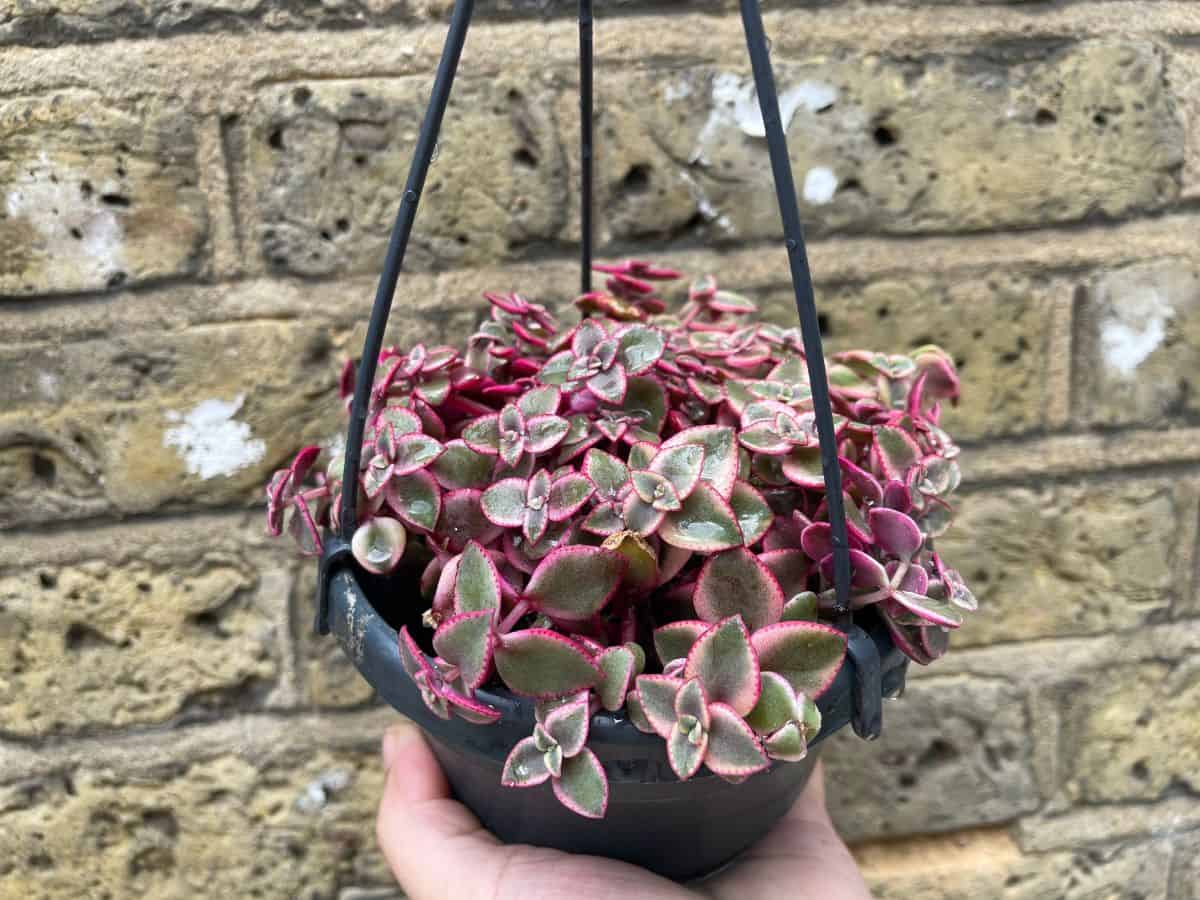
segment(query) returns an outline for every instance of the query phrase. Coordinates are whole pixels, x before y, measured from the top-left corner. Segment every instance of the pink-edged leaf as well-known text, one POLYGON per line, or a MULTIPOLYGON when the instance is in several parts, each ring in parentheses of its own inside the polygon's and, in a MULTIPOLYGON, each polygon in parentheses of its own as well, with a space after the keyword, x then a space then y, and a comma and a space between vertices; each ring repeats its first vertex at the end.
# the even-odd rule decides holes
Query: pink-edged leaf
POLYGON ((427 658, 407 629, 407 626, 402 626, 398 634, 398 641, 399 655, 402 667, 409 676, 413 678, 420 674, 432 674, 433 670, 427 658))
POLYGON ((761 670, 778 673, 788 680, 796 691, 814 699, 818 697, 831 685, 843 663, 846 650, 846 639, 844 634, 836 629, 816 622, 790 621, 776 624, 755 632, 751 639, 752 646, 757 652, 761 670))
POLYGON ((635 673, 636 661, 633 651, 627 646, 616 646, 607 648, 597 656, 596 661, 603 674, 602 679, 595 689, 597 695, 603 708, 611 712, 619 710, 625 703, 627 694, 635 673))
POLYGON ((757 702, 760 690, 760 670, 758 658, 751 644, 749 632, 740 616, 734 615, 715 625, 697 640, 689 652, 684 672, 684 678, 699 678, 710 701, 728 704, 741 715, 749 713, 757 702))
POLYGON ((554 550, 539 563, 525 589, 525 595, 538 610, 557 620, 573 622, 584 621, 603 609, 615 592, 626 569, 625 557, 616 551, 580 545, 572 545, 554 550))
POLYGON ((759 699, 753 710, 745 717, 747 722, 755 732, 761 735, 769 734, 780 728, 788 722, 799 719, 802 713, 796 693, 786 678, 776 672, 764 671, 761 675, 761 690, 759 699))
POLYGON ((564 350, 548 358, 538 373, 538 379, 545 385, 564 385, 568 380, 567 374, 575 360, 576 355, 570 350, 564 350))
POLYGON ((600 343, 606 339, 607 333, 602 322, 594 318, 585 318, 579 324, 572 335, 571 342, 571 348, 576 356, 586 356, 592 353, 600 343))
POLYGON ((551 414, 530 417, 526 423, 526 440, 525 449, 536 454, 546 453, 560 443, 566 435, 570 427, 568 420, 551 414))
POLYGON ((583 467, 583 474, 592 482, 599 497, 611 500, 617 499, 622 489, 629 480, 629 469, 623 462, 607 453, 596 449, 589 449, 585 457, 583 467))
POLYGON ((764 770, 770 763, 752 729, 732 707, 715 701, 708 706, 712 720, 704 762, 711 771, 721 776, 745 776, 764 770))
POLYGON ((878 480, 870 473, 856 465, 844 457, 839 457, 839 463, 844 474, 843 482, 855 496, 873 504, 881 503, 883 496, 883 490, 878 480))
POLYGON ((815 489, 824 487, 824 478, 819 447, 793 447, 786 457, 782 457, 782 470, 787 479, 798 486, 815 489))
POLYGON ((669 544, 683 549, 709 553, 743 545, 743 539, 736 515, 730 505, 712 485, 702 481, 684 502, 681 510, 667 514, 659 528, 660 537, 669 544))
POLYGON ((785 597, 789 599, 806 590, 812 564, 806 553, 798 549, 779 549, 767 551, 758 555, 758 559, 774 576, 785 597))
POLYGON ((517 405, 524 416, 531 419, 537 416, 554 414, 558 411, 561 401, 561 391, 556 386, 544 386, 527 390, 517 401, 517 405))
POLYGON ((481 491, 464 489, 449 492, 443 496, 443 505, 436 534, 444 538, 448 552, 457 553, 462 551, 468 541, 474 539, 486 546, 502 533, 502 529, 489 521, 481 510, 481 491))
POLYGON ((770 529, 763 540, 764 550, 769 551, 800 548, 802 544, 802 533, 812 523, 798 511, 793 511, 791 516, 780 515, 776 517, 770 529))
POLYGON ((705 730, 710 727, 711 719, 708 710, 708 698, 701 682, 698 678, 692 678, 685 683, 676 696, 675 711, 678 723, 687 724, 689 731, 693 720, 705 730))
POLYGON ((668 762, 680 781, 685 781, 697 772, 704 760, 708 747, 709 736, 707 731, 697 722, 685 730, 681 723, 674 726, 667 740, 668 762))
POLYGON ((921 454, 919 445, 906 430, 892 426, 879 426, 874 429, 874 442, 871 449, 871 459, 887 479, 904 480, 908 469, 919 462, 921 454))
POLYGON ((619 358, 629 375, 639 375, 651 368, 663 355, 666 344, 664 333, 659 328, 634 323, 624 328, 617 334, 619 358))
POLYGON ((619 553, 626 560, 626 567, 623 579, 625 585, 639 591, 648 591, 657 585, 659 572, 657 557, 654 549, 646 539, 630 531, 622 531, 608 536, 602 543, 602 548, 619 553))
POLYGON ((642 711, 653 730, 665 739, 669 737, 676 722, 675 701, 678 693, 684 683, 682 679, 661 675, 641 675, 636 679, 638 697, 642 711))
POLYGON ((724 498, 729 498, 738 470, 737 438, 735 430, 727 426, 715 425, 705 425, 686 429, 674 435, 661 446, 664 450, 688 444, 700 446, 705 450, 701 473, 701 481, 708 483, 724 498))
POLYGON ((667 513, 658 509, 642 500, 635 492, 631 492, 626 498, 621 507, 621 515, 625 528, 632 532, 642 536, 646 536, 655 533, 661 525, 667 513))
POLYGON ((621 414, 636 423, 636 429, 641 438, 657 440, 657 436, 661 431, 666 418, 668 407, 667 391, 661 381, 651 375, 630 377, 625 397, 620 406, 621 414))
POLYGON ((949 647, 949 632, 945 629, 935 626, 920 628, 918 639, 922 648, 931 660, 936 660, 945 654, 949 647))
POLYGON ((442 691, 442 695, 455 715, 473 724, 482 725, 494 724, 503 716, 499 711, 476 700, 451 689, 447 688, 442 691))
POLYGON ((623 366, 619 363, 615 363, 611 367, 592 376, 585 382, 589 391, 599 399, 607 403, 619 405, 624 401, 628 387, 627 375, 623 366))
POLYGON ((819 613, 819 600, 818 595, 810 591, 805 591, 793 595, 785 605, 781 617, 781 621, 817 621, 819 613))
POLYGON ((888 508, 876 507, 869 510, 867 514, 867 521, 877 546, 887 554, 906 560, 911 558, 922 547, 923 537, 916 523, 906 514, 888 508))
POLYGON ((957 628, 963 623, 962 611, 951 602, 897 589, 892 595, 894 600, 910 612, 927 622, 949 628, 957 628))
POLYGON ((460 613, 497 610, 500 606, 501 594, 501 578, 493 560, 480 544, 474 541, 469 541, 459 559, 455 573, 454 590, 454 609, 460 613))
POLYGON ((664 543, 659 561, 659 574, 657 582, 658 587, 665 584, 675 578, 691 558, 693 554, 691 550, 672 546, 664 543))
POLYGON ((493 456, 499 452, 500 440, 499 418, 498 414, 485 416, 467 423, 462 432, 462 439, 468 447, 478 453, 493 456))
POLYGON ((509 478, 496 483, 483 492, 481 499, 481 508, 484 515, 494 525, 505 527, 521 527, 525 521, 527 486, 527 482, 520 478, 509 478))
POLYGON ((778 622, 786 598, 771 570, 743 546, 718 553, 705 562, 696 583, 693 604, 699 616, 710 623, 720 622, 732 616, 739 616, 752 631, 778 622))
POLYGON ((638 691, 630 691, 626 696, 625 708, 628 719, 639 731, 648 734, 656 733, 645 714, 640 695, 638 691))
POLYGON ((493 613, 489 609, 455 615, 443 622, 433 637, 434 648, 439 656, 457 667, 464 685, 468 691, 474 691, 485 681, 489 673, 494 642, 492 633, 493 613))
POLYGON ((585 747, 578 755, 564 760, 561 777, 553 779, 552 786, 556 797, 567 809, 587 818, 599 819, 604 817, 607 809, 609 793, 607 777, 599 761, 592 751, 585 747))
POLYGON ((676 659, 685 659, 700 636, 710 630, 712 624, 699 620, 686 620, 666 624, 654 630, 653 637, 654 643, 660 662, 664 665, 676 659))
POLYGON ((624 530, 625 524, 622 515, 611 504, 599 505, 590 512, 581 524, 581 528, 587 532, 603 536, 609 536, 624 530))
POLYGON ((595 685, 601 678, 601 673, 586 648, 569 638, 546 629, 532 628, 502 636, 494 649, 494 660, 497 672, 511 691, 526 696, 546 698, 566 695, 595 685))
POLYGON ((949 528, 953 520, 953 511, 949 505, 939 498, 928 497, 925 509, 921 515, 921 526, 931 539, 942 536, 949 528))
POLYGON ((832 528, 829 522, 816 522, 804 528, 801 537, 801 545, 806 555, 814 561, 818 562, 833 553, 832 528))
POLYGON ((659 450, 656 445, 647 441, 638 441, 630 445, 628 456, 628 464, 630 468, 642 470, 647 469, 659 450))
POLYGON ((912 508, 912 498, 911 491, 903 481, 891 480, 884 484, 882 506, 907 514, 912 508))
MULTIPOLYGON (((910 565, 906 570, 898 585, 898 589, 921 595, 926 594, 930 582, 928 574, 920 565, 910 565)), ((889 563, 886 569, 890 579, 894 578, 898 564, 894 561, 889 563)))
POLYGON ((393 474, 399 476, 407 475, 425 468, 437 459, 443 451, 442 444, 428 435, 414 433, 405 435, 397 439, 393 467, 393 474))
POLYGON ((429 470, 440 485, 446 490, 469 489, 481 489, 491 484, 494 458, 471 449, 462 439, 447 442, 440 456, 430 465, 429 470))
POLYGON ((586 693, 581 698, 559 706, 547 715, 544 722, 545 730, 561 748, 564 757, 570 758, 578 754, 586 742, 590 717, 588 699, 586 693))
POLYGON ((370 520, 357 528, 352 538, 351 547, 354 558, 366 571, 378 574, 386 574, 395 569, 404 553, 407 541, 407 533, 402 524, 395 519, 380 517, 370 520))
POLYGON ((649 471, 634 471, 631 475, 631 480, 635 493, 645 503, 649 504, 659 511, 672 511, 680 509, 682 505, 680 498, 671 482, 663 476, 649 471))
POLYGON ((767 754, 771 759, 787 762, 799 762, 807 756, 807 739, 803 728, 795 722, 788 722, 763 739, 763 746, 767 754))
POLYGON ((649 466, 649 471, 661 476, 669 481, 680 499, 684 499, 692 493, 701 476, 705 455, 704 447, 698 444, 685 444, 680 446, 665 448, 655 455, 649 466))
POLYGON ((461 554, 446 558, 439 573, 431 609, 441 618, 454 612, 455 602, 454 591, 458 568, 461 561, 461 554))
POLYGON ((424 531, 431 532, 435 530, 441 510, 441 492, 434 477, 428 471, 419 471, 410 475, 394 477, 390 479, 385 489, 386 503, 405 523, 424 531))
POLYGON ((774 514, 762 495, 746 481, 738 480, 735 484, 729 500, 730 505, 736 516, 742 533, 745 546, 751 546, 763 537, 773 522, 774 514))
POLYGON ((536 545, 545 534, 550 523, 547 510, 543 501, 535 501, 525 509, 522 525, 522 532, 527 542, 531 545, 536 545))
MULTIPOLYGON (((852 548, 849 552, 852 574, 851 584, 855 589, 867 591, 881 590, 888 586, 888 575, 883 565, 863 551, 852 548)), ((821 560, 820 566, 823 576, 832 584, 833 578, 833 557, 832 553, 821 560)))
POLYGON ((551 771, 547 768, 543 750, 539 749, 533 737, 521 739, 513 748, 506 760, 501 774, 501 784, 506 787, 530 787, 543 783, 551 777, 551 771))
POLYGON ((394 467, 388 463, 384 456, 374 456, 360 477, 361 486, 367 498, 373 500, 381 497, 394 472, 394 467))
POLYGON ((777 432, 770 421, 762 421, 752 425, 739 433, 739 441, 742 446, 751 452, 773 456, 786 456, 791 449, 792 443, 777 432))
POLYGON ((551 522, 563 521, 574 515, 590 498, 594 490, 592 483, 582 474, 572 473, 556 479, 550 489, 547 506, 547 514, 551 522))
MULTIPOLYGON (((890 634, 894 644, 904 655, 920 665, 929 665, 933 660, 924 649, 920 637, 921 632, 926 629, 918 627, 902 625, 884 609, 881 617, 890 634)), ((895 608, 901 612, 905 611, 896 603, 895 608)))

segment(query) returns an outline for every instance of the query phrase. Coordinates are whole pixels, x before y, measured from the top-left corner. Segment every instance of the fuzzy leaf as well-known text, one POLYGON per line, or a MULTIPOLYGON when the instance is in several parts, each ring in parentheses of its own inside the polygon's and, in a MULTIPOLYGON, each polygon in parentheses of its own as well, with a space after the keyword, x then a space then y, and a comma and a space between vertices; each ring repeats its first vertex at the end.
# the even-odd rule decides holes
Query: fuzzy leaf
POLYGON ((610 536, 623 530, 625 526, 624 520, 618 511, 608 504, 594 508, 580 525, 583 530, 593 534, 610 536))
POLYGON ((739 434, 739 441, 742 446, 755 453, 777 456, 782 456, 787 454, 791 448, 791 442, 785 439, 777 432, 769 421, 762 421, 748 427, 739 434))
POLYGON ((537 609, 556 619, 573 622, 586 620, 601 610, 613 596, 624 572, 626 565, 624 557, 615 551, 579 545, 573 545, 554 550, 541 561, 533 573, 525 590, 526 597, 533 602, 537 609))
POLYGON ((782 470, 787 479, 794 484, 809 488, 822 488, 824 484, 824 478, 819 447, 793 447, 786 457, 782 458, 782 470))
POLYGON ((665 347, 664 335, 659 329, 640 325, 631 325, 621 331, 618 337, 619 356, 626 370, 632 375, 639 375, 649 369, 662 357, 665 347))
MULTIPOLYGON (((852 548, 849 552, 852 574, 851 584, 856 589, 866 591, 877 591, 888 587, 888 576, 884 566, 865 552, 852 548)), ((820 566, 822 574, 829 582, 833 581, 833 558, 832 553, 822 559, 820 566)))
POLYGON ((563 350, 549 358, 542 367, 538 374, 538 378, 544 385, 564 385, 568 380, 567 374, 575 360, 575 354, 569 350, 563 350))
POLYGON ((479 489, 487 487, 492 481, 494 458, 472 450, 463 440, 455 440, 444 445, 444 452, 430 465, 429 470, 441 486, 447 490, 470 488, 479 489))
POLYGON ((742 619, 735 615, 715 625, 697 640, 689 652, 684 672, 684 678, 698 678, 710 701, 728 704, 742 716, 753 709, 759 697, 760 685, 759 661, 750 641, 750 636, 742 619))
POLYGON ((689 444, 701 446, 705 451, 700 480, 708 483, 723 497, 728 498, 737 476, 738 463, 736 431, 728 426, 708 425, 685 429, 673 436, 662 445, 664 450, 689 444))
POLYGON ((631 691, 626 696, 625 708, 628 719, 639 731, 648 734, 656 733, 645 714, 639 692, 631 691))
POLYGON ((923 538, 917 525, 910 517, 901 512, 881 507, 871 508, 867 514, 867 521, 876 543, 885 553, 906 560, 911 558, 922 546, 923 538))
POLYGON ((444 689, 443 696, 453 713, 464 720, 473 724, 484 725, 493 724, 501 718, 501 713, 495 709, 450 689, 444 689))
POLYGON ((431 667, 424 653, 408 631, 406 626, 402 626, 398 635, 398 645, 399 655, 402 667, 411 678, 415 678, 419 674, 432 672, 431 667))
POLYGON ((781 621, 816 621, 818 617, 819 605, 818 596, 809 590, 795 594, 785 605, 781 617, 781 621))
POLYGON ((643 438, 657 440, 657 436, 661 431, 666 418, 668 407, 667 393, 662 383, 657 378, 647 375, 628 378, 626 395, 620 406, 620 413, 636 423, 637 432, 643 438))
POLYGON ((525 522, 527 483, 523 478, 509 478, 496 483, 483 492, 481 499, 482 511, 489 521, 496 525, 507 527, 519 527, 525 522))
POLYGON ((657 557, 653 547, 644 538, 632 531, 620 531, 607 537, 602 544, 603 549, 615 551, 624 557, 627 563, 623 582, 628 586, 641 591, 648 591, 657 585, 659 573, 657 557))
POLYGON ((499 609, 501 596, 501 579, 493 561, 481 545, 474 541, 469 541, 458 563, 454 584, 454 608, 459 613, 499 609))
POLYGON ((588 734, 589 718, 589 704, 586 694, 578 700, 560 706, 546 716, 544 724, 545 730, 561 749, 564 757, 570 758, 578 754, 586 742, 588 734))
POLYGON ((890 426, 879 426, 874 429, 874 443, 872 447, 872 454, 887 478, 903 480, 908 469, 919 461, 920 449, 911 436, 902 429, 890 426))
POLYGON ((683 549, 709 553, 742 545, 743 540, 736 516, 729 504, 712 485, 701 482, 684 502, 681 510, 668 514, 659 528, 660 537, 667 543, 683 549))
POLYGON ((759 555, 758 559, 774 576, 786 598, 790 598, 806 590, 811 563, 805 551, 794 549, 778 549, 765 552, 759 555))
POLYGON ((628 458, 629 468, 643 470, 648 468, 651 462, 658 452, 658 447, 649 442, 639 441, 630 446, 628 458))
POLYGON ((763 671, 775 672, 785 677, 796 691, 814 699, 820 696, 832 683, 843 663, 846 649, 846 635, 831 627, 813 622, 788 621, 775 624, 754 633, 751 642, 758 655, 759 663, 763 671))
POLYGON ((676 721, 675 704, 676 697, 684 682, 680 679, 661 675, 642 675, 637 678, 636 684, 641 708, 647 720, 656 733, 665 739, 669 737, 676 721))
POLYGON ((712 627, 710 623, 697 620, 686 620, 667 624, 655 629, 653 636, 655 647, 661 663, 665 665, 675 659, 685 659, 698 638, 712 627))
POLYGON ((560 443, 567 433, 570 427, 568 420, 555 415, 546 414, 530 417, 526 424, 526 449, 536 454, 546 453, 560 443))
POLYGON ((627 694, 634 675, 636 660, 633 652, 626 646, 608 647, 595 659, 603 674, 602 679, 595 690, 603 708, 612 712, 619 710, 625 703, 627 694))
POLYGON ((590 377, 586 382, 588 390, 602 401, 613 404, 621 404, 626 396, 627 386, 626 370, 619 363, 590 377))
POLYGON ((587 501, 593 493, 592 483, 584 476, 577 473, 571 473, 554 481, 550 489, 547 506, 547 514, 551 522, 564 521, 576 513, 587 501))
POLYGON ((649 466, 649 471, 661 476, 670 482, 679 498, 684 499, 692 493, 701 476, 705 455, 704 448, 697 444, 688 444, 675 447, 666 448, 656 454, 649 466))
POLYGON ((366 571, 378 574, 385 574, 391 572, 399 562, 405 550, 407 539, 407 534, 402 524, 395 519, 380 517, 370 520, 357 528, 352 538, 351 547, 354 558, 366 571))
POLYGON ((642 536, 653 534, 661 525, 666 513, 641 500, 635 492, 631 492, 626 498, 621 509, 621 515, 623 519, 625 528, 632 532, 642 536))
POLYGON ((705 757, 709 740, 708 732, 697 725, 686 731, 677 724, 672 730, 667 740, 668 761, 680 781, 685 781, 697 772, 705 757))
POLYGON ((399 476, 407 475, 425 468, 441 455, 443 448, 440 442, 427 435, 414 433, 405 435, 397 440, 393 466, 393 474, 399 476))
POLYGON ((491 662, 493 643, 492 631, 493 613, 485 609, 480 611, 461 613, 451 617, 440 625, 433 639, 434 647, 440 657, 458 667, 464 685, 470 692, 479 687, 488 676, 491 662))
POLYGON ((708 700, 703 687, 699 679, 693 678, 686 682, 677 694, 675 704, 675 710, 678 722, 688 724, 690 730, 692 720, 706 730, 710 727, 711 719, 708 710, 708 700))
POLYGON ((735 484, 729 502, 738 520, 745 546, 751 546, 763 537, 773 521, 773 513, 763 496, 747 482, 739 480, 735 484))
POLYGON ((560 802, 571 811, 587 818, 599 819, 604 817, 607 809, 609 791, 607 777, 599 761, 590 749, 584 748, 579 754, 563 761, 562 776, 553 780, 553 791, 560 802))
POLYGON ((505 762, 501 777, 501 784, 506 787, 531 787, 542 783, 552 777, 544 758, 544 751, 538 748, 533 737, 521 739, 513 748, 505 762))
POLYGON ((522 524, 523 535, 530 544, 537 544, 545 534, 549 524, 548 514, 543 501, 538 500, 526 508, 522 524))
POLYGON ((629 480, 629 470, 623 462, 607 453, 596 449, 590 449, 584 458, 583 473, 594 484, 597 495, 602 498, 612 500, 618 498, 621 490, 629 480))
POLYGON ((416 528, 431 532, 435 529, 441 509, 441 493, 433 476, 425 471, 420 471, 408 476, 392 477, 385 490, 388 505, 408 524, 416 528))
POLYGON ((545 698, 560 696, 591 687, 600 680, 601 672, 583 646, 568 638, 546 629, 532 628, 501 636, 494 652, 495 666, 502 680, 513 692, 527 696, 545 698))
POLYGON ((476 419, 466 424, 462 432, 462 439, 469 448, 479 453, 494 456, 499 452, 500 439, 499 416, 494 414, 476 419))
POLYGON ((709 708, 712 720, 704 763, 713 773, 724 776, 745 776, 760 771, 768 766, 769 762, 753 731, 734 709, 722 703, 711 703, 709 708))
POLYGON ((746 717, 746 721, 758 734, 770 734, 783 726, 787 722, 798 719, 801 714, 795 691, 784 677, 775 672, 765 671, 761 673, 761 690, 759 699, 753 710, 746 717))
POLYGON ((893 599, 906 609, 925 621, 949 628, 957 628, 962 624, 963 618, 960 609, 949 601, 921 595, 902 590, 893 592, 893 599))
POLYGON ((561 400, 561 392, 556 386, 543 386, 526 391, 517 401, 517 405, 522 414, 528 418, 557 413, 561 400))
POLYGON ((682 505, 679 496, 671 482, 663 476, 649 471, 634 471, 631 477, 634 490, 640 499, 660 511, 672 511, 680 509, 682 505))
POLYGON ((693 603, 699 616, 709 622, 720 622, 732 616, 739 616, 752 631, 779 621, 785 599, 784 594, 770 569, 743 546, 717 553, 704 564, 696 584, 693 603))
POLYGON ((795 722, 788 722, 764 739, 763 746, 768 756, 772 759, 787 762, 799 762, 807 756, 807 740, 803 729, 795 722))

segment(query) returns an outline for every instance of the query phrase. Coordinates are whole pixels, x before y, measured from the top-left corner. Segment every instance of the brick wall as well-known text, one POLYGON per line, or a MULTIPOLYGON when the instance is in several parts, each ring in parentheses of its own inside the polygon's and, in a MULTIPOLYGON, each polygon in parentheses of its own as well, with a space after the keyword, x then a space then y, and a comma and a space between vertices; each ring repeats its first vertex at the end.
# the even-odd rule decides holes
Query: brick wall
MULTIPOLYGON (((388 880, 373 844, 377 735, 390 718, 329 645, 308 636, 313 569, 260 536, 259 485, 303 441, 330 441, 342 422, 332 394, 339 360, 355 352, 447 16, 444 0, 0 0, 0 445, 0 897, 366 897, 388 880)), ((914 675, 906 699, 887 706, 885 738, 871 746, 840 736, 830 749, 830 800, 878 895, 885 898, 1200 897, 1200 607, 1196 584, 1200 428, 1200 5, 1186 2, 827 2, 772 2, 766 14, 829 342, 899 349, 936 339, 959 359, 968 395, 948 424, 967 444, 962 523, 946 547, 984 602, 948 658, 914 675)), ((730 0, 601 3, 598 13, 598 178, 603 254, 659 257, 693 272, 716 270, 784 322, 793 315, 762 139, 756 138, 740 25, 730 0)), ((470 37, 398 300, 394 337, 459 340, 480 313, 479 290, 520 287, 548 302, 565 302, 575 282, 575 32, 570 3, 493 0, 470 37)))

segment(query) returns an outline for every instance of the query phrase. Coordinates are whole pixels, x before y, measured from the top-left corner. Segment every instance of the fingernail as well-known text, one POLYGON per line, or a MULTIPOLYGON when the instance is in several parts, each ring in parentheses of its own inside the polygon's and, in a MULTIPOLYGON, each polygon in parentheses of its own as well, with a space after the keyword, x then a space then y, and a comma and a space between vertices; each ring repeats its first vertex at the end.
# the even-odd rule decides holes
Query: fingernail
POLYGON ((413 738, 415 729, 411 725, 403 724, 397 724, 388 728, 382 739, 382 755, 385 771, 390 769, 404 746, 413 738))

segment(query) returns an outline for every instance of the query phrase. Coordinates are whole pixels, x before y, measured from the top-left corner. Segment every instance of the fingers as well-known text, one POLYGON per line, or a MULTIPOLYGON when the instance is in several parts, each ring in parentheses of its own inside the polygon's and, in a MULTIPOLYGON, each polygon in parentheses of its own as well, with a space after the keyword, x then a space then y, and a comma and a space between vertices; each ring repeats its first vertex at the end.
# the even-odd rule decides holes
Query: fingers
POLYGON ((486 895, 485 887, 492 882, 503 863, 497 842, 465 807, 450 798, 450 789, 434 757, 417 728, 410 724, 390 728, 383 741, 384 763, 388 773, 376 823, 377 840, 397 880, 413 900, 449 897, 468 899, 486 895))

